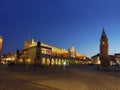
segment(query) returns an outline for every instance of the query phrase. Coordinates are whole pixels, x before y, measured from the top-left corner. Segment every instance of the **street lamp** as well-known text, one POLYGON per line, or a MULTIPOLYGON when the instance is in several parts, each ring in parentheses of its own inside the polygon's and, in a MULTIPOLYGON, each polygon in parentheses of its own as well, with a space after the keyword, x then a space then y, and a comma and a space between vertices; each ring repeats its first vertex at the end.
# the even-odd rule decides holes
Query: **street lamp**
POLYGON ((2 44, 3 40, 1 35, 0 37, 0 61, 1 63, 1 59, 2 51, 2 44))

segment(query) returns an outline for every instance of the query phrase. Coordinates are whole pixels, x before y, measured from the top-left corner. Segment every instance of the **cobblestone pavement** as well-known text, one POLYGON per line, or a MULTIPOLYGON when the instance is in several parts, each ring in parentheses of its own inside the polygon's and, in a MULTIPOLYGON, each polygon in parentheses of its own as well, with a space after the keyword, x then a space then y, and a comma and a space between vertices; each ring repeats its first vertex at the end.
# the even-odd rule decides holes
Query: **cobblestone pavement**
POLYGON ((84 70, 84 67, 76 68, 72 68, 64 70, 64 69, 59 68, 53 69, 55 68, 41 68, 37 69, 33 68, 29 68, 25 69, 25 68, 8 67, 4 67, 0 68, 0 90, 120 90, 120 73, 119 71, 115 72, 111 71, 97 71, 90 66, 86 66, 84 70))
POLYGON ((9 77, 5 78, 7 77, 5 76, 0 75, 1 76, 0 79, 0 90, 60 90, 58 89, 53 87, 47 86, 40 84, 30 82, 26 80, 16 79, 15 77, 15 80, 12 76, 11 78, 9 77))

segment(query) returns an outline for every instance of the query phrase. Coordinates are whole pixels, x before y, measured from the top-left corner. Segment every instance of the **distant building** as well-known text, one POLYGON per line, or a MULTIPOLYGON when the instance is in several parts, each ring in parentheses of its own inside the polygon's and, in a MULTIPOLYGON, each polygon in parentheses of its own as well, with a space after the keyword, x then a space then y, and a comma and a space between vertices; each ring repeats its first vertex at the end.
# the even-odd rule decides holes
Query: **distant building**
POLYGON ((3 54, 2 61, 3 62, 9 62, 7 61, 15 62, 16 60, 16 52, 10 52, 8 53, 4 55, 3 54))
POLYGON ((109 64, 109 60, 108 47, 109 49, 108 39, 106 34, 104 30, 104 27, 103 29, 100 41, 100 57, 101 65, 104 66, 108 66, 109 64))
POLYGON ((115 53, 114 56, 114 60, 115 64, 119 64, 120 66, 120 53, 115 53))
MULTIPOLYGON (((118 64, 120 61, 120 53, 117 53, 113 55, 109 55, 109 64, 112 65, 118 65, 118 64)), ((100 64, 101 63, 100 60, 100 54, 96 54, 98 55, 91 56, 92 65, 93 64, 100 64)))
POLYGON ((1 35, 0 38, 0 62, 1 62, 2 50, 2 46, 3 40, 1 35))
POLYGON ((91 57, 91 63, 94 64, 101 64, 100 61, 100 54, 98 54, 91 57))
POLYGON ((100 53, 97 54, 91 57, 92 64, 99 64, 103 66, 113 65, 117 65, 120 64, 120 53, 116 53, 113 55, 109 55, 109 45, 107 36, 105 32, 104 27, 102 33, 100 40, 100 53))
POLYGON ((115 59, 115 55, 109 55, 110 65, 116 65, 117 64, 115 59))
POLYGON ((115 53, 114 56, 115 56, 115 60, 116 62, 120 62, 120 53, 115 53))
POLYGON ((85 56, 80 54, 81 53, 76 52, 74 45, 73 47, 72 45, 71 49, 64 49, 53 46, 40 42, 41 41, 35 42, 34 39, 30 40, 31 39, 28 40, 24 42, 24 46, 23 50, 20 51, 20 57, 18 61, 18 63, 29 64, 35 64, 50 65, 62 65, 77 64, 81 63, 81 61, 85 60, 85 56))

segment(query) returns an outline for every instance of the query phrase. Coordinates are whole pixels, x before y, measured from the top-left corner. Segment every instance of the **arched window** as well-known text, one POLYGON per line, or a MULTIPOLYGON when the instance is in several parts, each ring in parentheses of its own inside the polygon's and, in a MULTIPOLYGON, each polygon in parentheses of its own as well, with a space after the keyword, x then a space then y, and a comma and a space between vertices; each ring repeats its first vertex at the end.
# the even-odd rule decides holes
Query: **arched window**
POLYGON ((42 59, 42 65, 45 65, 46 61, 44 57, 42 59))

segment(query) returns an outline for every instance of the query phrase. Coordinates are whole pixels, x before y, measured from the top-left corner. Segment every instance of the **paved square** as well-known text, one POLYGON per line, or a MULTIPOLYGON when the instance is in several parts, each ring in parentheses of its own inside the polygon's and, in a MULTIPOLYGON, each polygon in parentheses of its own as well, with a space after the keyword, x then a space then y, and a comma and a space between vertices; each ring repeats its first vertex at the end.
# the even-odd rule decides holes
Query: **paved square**
POLYGON ((58 68, 59 69, 50 68, 52 67, 46 68, 36 68, 38 69, 32 68, 26 68, 8 67, 4 67, 0 68, 0 90, 120 90, 120 72, 118 71, 114 72, 110 71, 98 71, 94 68, 91 66, 82 66, 78 68, 68 68, 65 70, 58 68))

